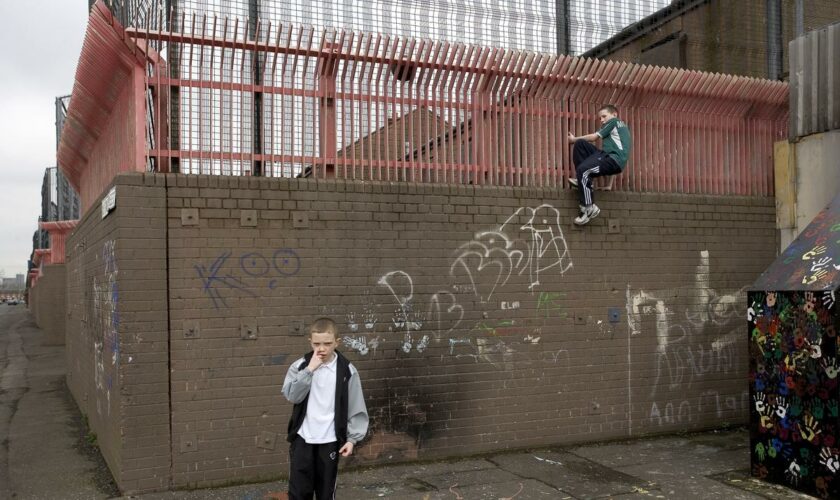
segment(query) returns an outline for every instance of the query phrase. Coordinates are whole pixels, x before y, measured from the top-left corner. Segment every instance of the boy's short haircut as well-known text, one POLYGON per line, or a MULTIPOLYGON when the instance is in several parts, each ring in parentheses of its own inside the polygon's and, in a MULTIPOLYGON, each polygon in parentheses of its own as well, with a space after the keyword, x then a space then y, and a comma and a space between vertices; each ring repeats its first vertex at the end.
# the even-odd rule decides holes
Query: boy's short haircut
POLYGON ((325 317, 316 319, 310 326, 309 331, 310 336, 314 333, 331 333, 334 337, 337 336, 338 331, 336 323, 332 319, 325 317))
POLYGON ((618 114, 618 109, 615 105, 611 104, 605 104, 599 109, 601 110, 605 110, 612 114, 618 114))

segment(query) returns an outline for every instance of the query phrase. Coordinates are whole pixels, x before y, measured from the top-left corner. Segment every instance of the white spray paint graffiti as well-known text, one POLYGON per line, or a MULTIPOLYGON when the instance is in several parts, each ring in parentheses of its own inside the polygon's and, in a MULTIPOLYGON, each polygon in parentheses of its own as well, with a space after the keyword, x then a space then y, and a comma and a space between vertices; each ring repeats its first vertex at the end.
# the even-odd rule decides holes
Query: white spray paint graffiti
POLYGON ((527 271, 530 279, 528 289, 532 290, 540 285, 540 274, 553 269, 564 275, 573 265, 568 248, 561 228, 559 211, 550 205, 544 204, 535 208, 525 207, 517 209, 497 230, 477 232, 472 241, 464 244, 455 251, 457 255, 450 266, 450 277, 457 278, 460 273, 464 273, 469 282, 468 287, 472 289, 481 302, 489 301, 498 288, 506 285, 514 273, 521 275, 527 271), (510 226, 512 222, 522 215, 528 216, 527 222, 516 229, 510 226), (508 234, 508 232, 528 232, 528 240, 524 242, 508 234), (480 279, 480 277, 490 272, 490 279, 480 279))
MULTIPOLYGON (((557 266, 563 274, 573 266, 569 252, 560 224, 560 214, 557 208, 544 204, 534 209, 526 208, 531 211, 530 219, 521 229, 531 231, 532 239, 529 245, 529 250, 528 268, 531 279, 530 289, 540 285, 539 278, 540 273, 557 266)), ((506 224, 518 214, 514 214, 505 224, 506 224)))
POLYGON ((364 326, 367 331, 373 331, 378 320, 376 312, 376 305, 369 293, 365 292, 365 300, 362 311, 362 315, 364 326))
POLYGON ((380 344, 380 337, 374 337, 370 339, 362 335, 358 336, 346 336, 342 337, 342 343, 348 348, 357 352, 362 355, 367 355, 371 349, 375 353, 380 344))
POLYGON ((432 329, 437 340, 440 340, 441 336, 448 336, 460 325, 463 320, 465 312, 463 307, 459 304, 455 295, 446 291, 434 293, 430 299, 429 310, 427 316, 431 319, 432 329), (442 302, 446 307, 442 310, 442 302))
MULTIPOLYGON (((744 303, 744 288, 723 295, 710 287, 709 251, 701 251, 699 264, 696 269, 694 282, 692 286, 654 291, 639 290, 634 292, 628 283, 626 294, 627 324, 631 337, 642 335, 644 318, 653 316, 656 341, 655 377, 651 386, 651 397, 655 398, 660 391, 681 391, 713 374, 727 374, 736 371, 736 358, 739 329, 735 324, 740 318, 737 305, 744 303), (686 309, 681 315, 675 311, 677 303, 686 309), (718 332, 711 337, 706 333, 711 329, 718 332)), ((688 422, 700 409, 692 413, 692 403, 684 401, 659 401, 654 400, 649 415, 649 421, 655 424, 688 422)), ((718 394, 717 398, 724 398, 724 407, 738 409, 734 396, 718 394)), ((701 399, 709 395, 705 392, 701 399)))
MULTIPOLYGON (((517 208, 497 229, 475 232, 473 239, 457 248, 449 267, 449 283, 429 296, 428 301, 416 296, 414 278, 408 272, 399 269, 386 272, 376 280, 376 285, 386 289, 395 302, 390 321, 383 322, 389 332, 403 335, 398 341, 400 350, 407 354, 413 351, 423 353, 434 344, 441 343, 448 347, 449 354, 458 357, 467 356, 479 361, 489 362, 498 368, 510 368, 517 345, 531 346, 539 343, 542 336, 538 324, 507 329, 501 320, 479 319, 466 322, 465 303, 476 304, 484 318, 526 308, 540 311, 535 319, 541 322, 548 320, 551 313, 540 309, 542 302, 535 308, 526 304, 520 299, 508 300, 502 297, 493 301, 494 295, 513 293, 524 290, 533 294, 547 276, 559 277, 572 268, 572 260, 560 224, 560 212, 550 205, 517 208), (513 276, 525 276, 526 280, 516 280, 517 291, 510 286, 513 276), (461 336, 463 332, 470 332, 470 338, 461 336)), ((362 355, 367 355, 371 352, 369 336, 377 330, 376 309, 388 308, 387 304, 374 304, 368 293, 360 313, 353 311, 346 314, 347 326, 351 336, 344 339, 344 345, 362 355)))
MULTIPOLYGON (((738 315, 738 304, 743 302, 745 287, 733 293, 720 295, 709 286, 709 251, 700 251, 701 262, 695 275, 695 284, 687 290, 691 303, 696 305, 685 312, 685 321, 689 326, 703 327, 710 322, 716 325, 724 325, 738 315)), ((657 352, 665 354, 669 343, 673 341, 671 332, 675 330, 680 334, 678 338, 684 338, 686 331, 684 326, 670 324, 674 313, 666 305, 668 299, 679 298, 680 290, 663 290, 652 294, 641 289, 636 294, 631 293, 631 287, 628 283, 626 295, 626 307, 628 327, 631 335, 639 335, 642 315, 656 313, 657 352)))
POLYGON ((398 303, 398 307, 395 311, 392 319, 393 329, 397 331, 404 331, 408 334, 413 330, 421 330, 423 323, 423 315, 414 311, 413 302, 414 288, 413 281, 410 274, 398 270, 387 273, 380 278, 377 283, 387 288, 398 303))

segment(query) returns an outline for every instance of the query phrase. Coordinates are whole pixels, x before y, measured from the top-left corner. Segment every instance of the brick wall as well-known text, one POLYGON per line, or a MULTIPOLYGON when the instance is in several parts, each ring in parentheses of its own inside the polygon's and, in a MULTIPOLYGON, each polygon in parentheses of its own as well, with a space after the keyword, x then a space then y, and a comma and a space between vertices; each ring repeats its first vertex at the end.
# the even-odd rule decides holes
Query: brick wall
MULTIPOLYGON (((703 71, 716 72, 762 78, 767 78, 766 0, 750 0, 734 2, 722 0, 714 0, 660 26, 604 57, 610 60, 668 65, 668 59, 658 60, 654 57, 645 57, 644 53, 675 34, 683 34, 685 38, 685 68, 703 71)), ((805 0, 804 31, 815 30, 839 19, 836 0, 805 0)), ((786 0, 782 2, 783 18, 783 71, 787 73, 789 60, 787 43, 795 38, 795 0, 786 0)))
POLYGON ((31 291, 30 306, 37 324, 46 334, 43 341, 45 345, 63 345, 65 341, 65 321, 66 305, 65 300, 66 274, 65 265, 61 264, 43 265, 42 275, 38 280, 36 285, 31 291))
POLYGON ((84 217, 67 243, 67 290, 68 302, 67 343, 68 385, 97 438, 97 442, 120 488, 125 492, 167 489, 170 483, 169 422, 168 321, 166 311, 166 275, 163 177, 145 177, 139 174, 117 178, 116 187, 116 208, 103 219, 98 200, 84 217))
MULTIPOLYGON (((116 242, 120 296, 120 388, 133 397, 121 396, 123 433, 146 433, 145 420, 124 416, 134 410, 162 418, 166 400, 171 407, 171 475, 164 487, 192 487, 277 477, 287 474, 286 426, 291 408, 279 392, 289 364, 308 349, 304 329, 315 316, 329 315, 341 323, 342 348, 361 373, 371 420, 371 434, 346 465, 445 457, 495 450, 568 443, 741 424, 747 419, 747 354, 743 340, 743 291, 774 258, 777 241, 773 199, 598 192, 602 215, 583 229, 573 226, 577 197, 568 190, 169 175, 159 176, 132 174, 117 177, 117 208, 107 219, 83 222, 73 241, 88 240, 88 261, 110 239, 116 242), (166 316, 169 322, 170 385, 160 383, 166 361, 166 316), (165 226, 158 207, 165 196, 165 226), (168 308, 158 298, 165 295, 168 272, 168 308)), ((93 391, 93 357, 89 340, 73 375, 93 391)), ((123 490, 156 489, 154 481, 129 483, 117 477, 123 490)), ((122 452, 144 454, 124 438, 122 452)), ((90 262, 87 275, 99 276, 104 271, 90 262)), ((79 303, 93 298, 79 295, 71 301, 79 303)))

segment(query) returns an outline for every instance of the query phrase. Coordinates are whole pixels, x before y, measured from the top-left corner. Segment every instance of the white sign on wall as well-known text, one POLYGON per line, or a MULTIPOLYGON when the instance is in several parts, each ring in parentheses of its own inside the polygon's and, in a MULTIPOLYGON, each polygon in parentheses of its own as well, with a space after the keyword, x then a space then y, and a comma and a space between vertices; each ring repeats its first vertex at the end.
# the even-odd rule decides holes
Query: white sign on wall
POLYGON ((108 193, 103 199, 101 203, 101 215, 103 219, 115 208, 116 194, 115 186, 110 189, 108 193))

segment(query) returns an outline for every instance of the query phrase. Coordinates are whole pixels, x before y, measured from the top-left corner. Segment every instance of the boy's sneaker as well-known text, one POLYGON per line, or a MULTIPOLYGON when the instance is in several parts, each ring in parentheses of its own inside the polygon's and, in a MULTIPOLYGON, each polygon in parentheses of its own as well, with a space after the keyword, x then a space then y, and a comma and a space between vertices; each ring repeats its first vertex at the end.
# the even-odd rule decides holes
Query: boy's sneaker
POLYGON ((582 214, 574 219, 574 223, 577 225, 584 225, 588 223, 593 219, 599 215, 600 211, 599 207, 593 203, 593 204, 585 208, 582 214))
POLYGON ((571 187, 575 188, 579 188, 579 184, 577 178, 573 177, 572 177, 568 179, 568 181, 571 187))

